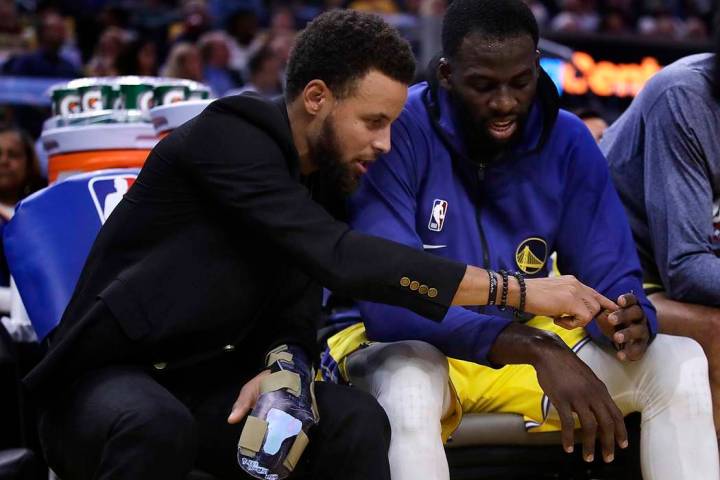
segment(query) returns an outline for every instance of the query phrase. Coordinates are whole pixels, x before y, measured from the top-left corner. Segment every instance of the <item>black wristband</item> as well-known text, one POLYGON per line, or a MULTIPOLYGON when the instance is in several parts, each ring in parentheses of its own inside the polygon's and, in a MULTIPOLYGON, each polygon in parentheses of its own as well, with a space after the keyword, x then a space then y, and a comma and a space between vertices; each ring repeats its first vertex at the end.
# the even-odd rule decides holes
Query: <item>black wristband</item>
POLYGON ((501 303, 499 309, 504 312, 507 308, 509 284, 508 272, 505 270, 500 270, 499 273, 501 274, 503 283, 502 288, 501 303))
POLYGON ((519 305, 516 311, 516 316, 521 317, 525 313, 526 295, 526 286, 524 274, 516 271, 513 275, 518 281, 520 290, 520 296, 519 305))
POLYGON ((496 304, 497 290, 497 279, 494 271, 490 270, 487 271, 489 278, 489 286, 488 301, 486 305, 491 306, 496 304))

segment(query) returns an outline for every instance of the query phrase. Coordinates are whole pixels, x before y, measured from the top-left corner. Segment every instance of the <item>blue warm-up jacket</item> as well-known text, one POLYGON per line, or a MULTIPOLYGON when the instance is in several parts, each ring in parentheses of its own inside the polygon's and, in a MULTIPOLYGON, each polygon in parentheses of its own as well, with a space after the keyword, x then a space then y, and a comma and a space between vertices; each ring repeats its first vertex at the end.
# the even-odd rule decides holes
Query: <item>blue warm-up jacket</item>
MULTIPOLYGON (((657 330, 656 312, 643 294, 641 269, 625 213, 610 178, 606 161, 585 126, 576 116, 557 108, 557 92, 543 73, 520 143, 502 159, 489 165, 468 158, 460 138, 449 96, 445 90, 422 83, 412 87, 404 110, 392 127, 392 150, 371 166, 349 204, 350 222, 354 229, 389 239, 451 259, 496 270, 525 271, 528 277, 547 276, 549 255, 557 251, 559 272, 572 275, 614 301, 623 293, 634 292, 646 312, 653 337, 657 330)), ((451 307, 442 322, 435 322, 399 307, 363 302, 359 304, 369 339, 379 341, 422 340, 433 344, 450 357, 488 364, 487 354, 496 337, 513 320, 511 310, 503 312, 494 307, 471 308, 451 307)), ((608 342, 593 321, 586 329, 595 340, 608 342)))

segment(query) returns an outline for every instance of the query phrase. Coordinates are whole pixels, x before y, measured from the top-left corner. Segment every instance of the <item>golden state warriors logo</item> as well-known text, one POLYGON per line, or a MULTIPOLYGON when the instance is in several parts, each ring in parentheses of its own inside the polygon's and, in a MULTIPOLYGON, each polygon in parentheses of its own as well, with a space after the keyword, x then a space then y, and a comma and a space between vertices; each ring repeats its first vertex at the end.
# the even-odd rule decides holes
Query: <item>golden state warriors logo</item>
POLYGON ((527 274, 534 274, 539 272, 545 265, 547 259, 548 251, 547 243, 542 238, 536 237, 531 237, 521 242, 516 251, 515 256, 516 262, 520 270, 527 274))

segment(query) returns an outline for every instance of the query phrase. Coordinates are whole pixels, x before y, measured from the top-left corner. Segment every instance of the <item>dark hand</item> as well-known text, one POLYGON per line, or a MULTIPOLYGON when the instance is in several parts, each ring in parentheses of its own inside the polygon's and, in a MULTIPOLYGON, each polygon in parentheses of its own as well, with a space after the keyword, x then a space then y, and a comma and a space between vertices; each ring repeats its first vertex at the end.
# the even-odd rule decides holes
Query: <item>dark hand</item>
POLYGON ((559 340, 556 346, 546 349, 541 361, 535 364, 538 380, 540 385, 558 412, 561 423, 563 448, 569 453, 573 451, 575 422, 572 413, 576 413, 580 421, 583 450, 583 458, 589 462, 593 461, 596 438, 599 437, 604 461, 611 462, 614 458, 614 446, 616 442, 622 449, 628 446, 627 435, 622 414, 610 396, 604 384, 595 375, 590 368, 559 340))
POLYGON ((606 336, 612 340, 618 350, 617 358, 622 361, 628 360, 633 361, 640 360, 647 349, 650 338, 650 333, 647 318, 635 295, 630 292, 619 297, 617 303, 620 309, 612 313, 599 316, 597 320, 601 330, 606 336))

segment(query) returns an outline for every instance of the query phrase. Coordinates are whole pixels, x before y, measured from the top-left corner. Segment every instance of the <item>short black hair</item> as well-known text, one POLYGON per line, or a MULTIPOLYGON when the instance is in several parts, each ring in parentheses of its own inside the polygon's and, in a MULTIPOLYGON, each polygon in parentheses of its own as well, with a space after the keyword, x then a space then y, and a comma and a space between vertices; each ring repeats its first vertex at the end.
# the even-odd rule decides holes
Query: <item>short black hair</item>
POLYGON ((298 37, 288 63, 286 77, 286 97, 288 101, 294 100, 311 80, 318 79, 324 81, 335 95, 339 97, 347 96, 351 92, 355 82, 373 69, 377 70, 395 80, 410 85, 415 71, 415 61, 408 42, 401 37, 397 30, 376 15, 349 10, 333 10, 316 17, 298 37))
POLYGON ((448 8, 443 21, 442 32, 442 41, 443 55, 448 58, 454 58, 458 51, 464 39, 470 34, 479 33, 494 39, 505 39, 524 34, 530 35, 536 47, 539 40, 539 30, 537 22, 532 12, 522 0, 454 0, 448 8))

